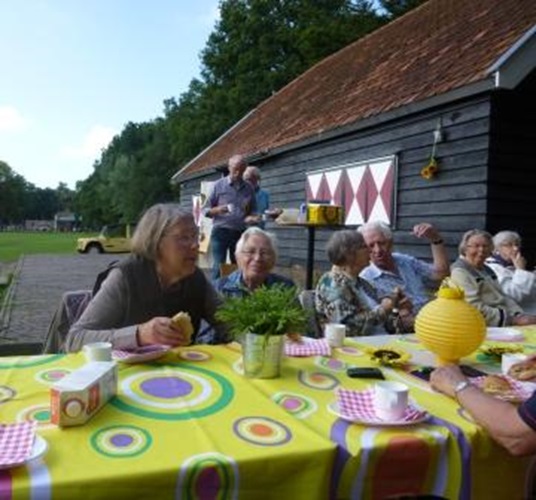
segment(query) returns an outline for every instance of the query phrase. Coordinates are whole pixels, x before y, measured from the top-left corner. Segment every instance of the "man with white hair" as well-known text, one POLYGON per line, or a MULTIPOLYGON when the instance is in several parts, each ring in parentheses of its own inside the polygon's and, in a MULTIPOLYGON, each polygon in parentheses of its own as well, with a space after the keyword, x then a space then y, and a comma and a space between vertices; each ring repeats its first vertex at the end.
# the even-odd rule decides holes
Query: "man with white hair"
POLYGON ((414 226, 412 235, 429 240, 432 252, 433 262, 430 264, 409 255, 398 253, 393 253, 393 236, 390 227, 383 222, 373 221, 363 225, 358 229, 363 236, 370 251, 370 264, 359 275, 373 284, 377 289, 379 296, 393 296, 397 291, 401 291, 406 301, 403 307, 407 310, 407 299, 412 303, 412 316, 401 318, 405 328, 412 328, 414 317, 422 307, 432 298, 431 292, 438 287, 441 280, 449 274, 449 261, 446 249, 440 234, 434 226, 428 223, 421 223, 414 226))

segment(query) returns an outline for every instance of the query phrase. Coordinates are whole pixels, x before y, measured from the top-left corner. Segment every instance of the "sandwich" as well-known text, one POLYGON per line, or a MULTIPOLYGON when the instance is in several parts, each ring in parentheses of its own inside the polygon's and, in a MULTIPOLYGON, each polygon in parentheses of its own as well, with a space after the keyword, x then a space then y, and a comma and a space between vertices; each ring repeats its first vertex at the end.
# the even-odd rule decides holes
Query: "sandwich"
POLYGON ((178 329, 180 329, 186 340, 189 344, 194 331, 190 316, 187 312, 183 312, 181 311, 172 317, 171 320, 172 324, 178 329))
POLYGON ((522 381, 528 381, 536 379, 536 360, 532 360, 518 363, 511 366, 507 373, 511 377, 517 380, 522 381))
POLYGON ((485 393, 496 395, 500 395, 502 396, 511 394, 513 388, 508 381, 504 378, 500 376, 496 375, 487 375, 484 379, 482 388, 485 393))

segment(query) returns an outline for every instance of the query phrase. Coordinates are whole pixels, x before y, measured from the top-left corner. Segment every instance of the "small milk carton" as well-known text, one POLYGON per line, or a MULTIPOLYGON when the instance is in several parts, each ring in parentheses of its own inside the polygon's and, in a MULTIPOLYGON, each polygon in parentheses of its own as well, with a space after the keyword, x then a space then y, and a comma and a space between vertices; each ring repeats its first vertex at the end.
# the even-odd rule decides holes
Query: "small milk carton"
POLYGON ((109 400, 117 393, 118 368, 115 362, 90 362, 54 384, 51 389, 51 422, 62 427, 72 426, 84 424, 109 400))

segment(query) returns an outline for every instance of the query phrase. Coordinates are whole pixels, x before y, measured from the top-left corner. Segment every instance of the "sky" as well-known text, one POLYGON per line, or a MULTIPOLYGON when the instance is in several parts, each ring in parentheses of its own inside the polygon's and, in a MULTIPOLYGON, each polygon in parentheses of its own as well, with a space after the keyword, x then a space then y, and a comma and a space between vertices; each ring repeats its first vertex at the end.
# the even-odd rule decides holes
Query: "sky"
POLYGON ((41 188, 56 188, 61 181, 74 189, 76 181, 86 179, 93 171, 93 165, 109 142, 129 122, 142 123, 163 115, 163 101, 186 91, 191 80, 200 76, 200 55, 218 18, 218 0, 0 0, 0 159, 29 182, 41 188))

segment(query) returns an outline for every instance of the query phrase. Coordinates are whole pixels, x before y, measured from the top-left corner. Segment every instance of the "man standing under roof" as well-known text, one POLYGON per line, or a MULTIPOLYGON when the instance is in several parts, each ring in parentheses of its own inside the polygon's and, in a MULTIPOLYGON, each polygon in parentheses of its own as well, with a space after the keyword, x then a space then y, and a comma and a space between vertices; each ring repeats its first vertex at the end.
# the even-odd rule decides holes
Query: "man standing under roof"
MULTIPOLYGON (((257 211, 260 216, 265 215, 274 218, 282 213, 282 209, 274 209, 269 212, 271 213, 266 213, 270 207, 270 196, 268 192, 260 187, 261 173, 259 168, 255 166, 248 166, 245 171, 243 176, 244 180, 250 183, 253 187, 255 191, 257 211)), ((264 229, 265 225, 264 218, 262 218, 256 225, 264 229)))
POLYGON ((231 263, 236 263, 235 254, 236 244, 248 223, 258 222, 259 218, 256 214, 257 210, 254 186, 244 181, 243 176, 248 164, 242 155, 237 154, 231 157, 228 162, 229 175, 217 181, 207 201, 208 207, 205 211, 205 216, 213 219, 213 226, 211 238, 213 261, 212 280, 218 279, 220 275, 220 264, 226 263, 228 251, 231 263))

